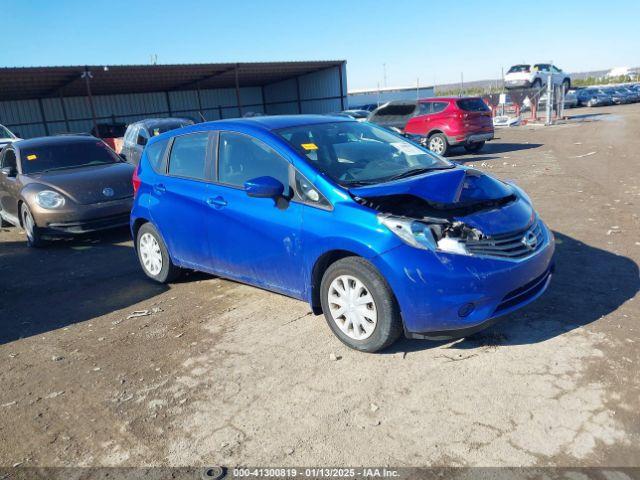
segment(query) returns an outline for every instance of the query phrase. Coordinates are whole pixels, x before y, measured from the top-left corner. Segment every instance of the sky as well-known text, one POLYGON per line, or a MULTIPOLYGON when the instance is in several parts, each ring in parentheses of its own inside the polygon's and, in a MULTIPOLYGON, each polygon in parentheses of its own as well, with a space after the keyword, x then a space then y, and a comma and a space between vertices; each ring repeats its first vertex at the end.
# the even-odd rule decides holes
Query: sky
POLYGON ((347 59, 348 89, 375 88, 379 86, 415 86, 459 82, 462 74, 465 81, 500 78, 502 70, 516 63, 535 63, 552 61, 565 71, 572 72, 606 69, 616 66, 640 66, 640 0, 581 1, 575 0, 548 1, 398 0, 208 0, 127 0, 0 0, 0 8, 3 13, 3 45, 0 51, 0 67, 72 65, 148 64, 155 55, 159 64, 347 59))

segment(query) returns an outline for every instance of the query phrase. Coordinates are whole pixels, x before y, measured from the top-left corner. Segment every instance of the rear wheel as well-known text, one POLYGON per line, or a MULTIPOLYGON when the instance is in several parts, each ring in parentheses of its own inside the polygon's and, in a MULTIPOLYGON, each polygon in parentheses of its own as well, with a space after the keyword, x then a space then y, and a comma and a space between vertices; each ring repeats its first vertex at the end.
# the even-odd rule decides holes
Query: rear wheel
POLYGON ((429 150, 439 155, 444 156, 447 151, 449 146, 445 135, 441 133, 435 133, 429 137, 427 144, 429 150))
POLYGON ((464 147, 467 152, 472 153, 476 153, 480 151, 483 147, 485 143, 485 141, 480 141, 482 142, 474 142, 469 144, 465 144, 464 147))
POLYGON ((136 244, 138 257, 142 268, 145 274, 151 279, 160 283, 168 283, 177 278, 181 272, 180 268, 175 266, 172 262, 167 250, 166 246, 161 236, 154 226, 150 223, 144 223, 137 232, 136 244))
POLYGON ((403 330, 399 309, 390 287, 372 264, 360 257, 347 257, 332 264, 324 273, 321 284, 321 303, 326 320, 333 333, 344 343, 351 348, 366 352, 374 352, 386 348, 397 340, 403 330))
POLYGON ((45 244, 44 240, 41 237, 39 229, 27 205, 23 203, 20 208, 20 214, 22 222, 22 226, 26 234, 27 238, 27 246, 37 248, 44 246, 45 244))

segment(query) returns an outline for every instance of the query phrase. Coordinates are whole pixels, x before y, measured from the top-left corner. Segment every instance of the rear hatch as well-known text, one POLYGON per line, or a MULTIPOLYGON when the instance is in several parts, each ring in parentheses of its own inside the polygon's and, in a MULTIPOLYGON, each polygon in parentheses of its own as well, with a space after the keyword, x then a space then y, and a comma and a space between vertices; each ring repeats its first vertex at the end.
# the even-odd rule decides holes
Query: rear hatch
POLYGON ((472 132, 493 132, 493 125, 491 111, 481 98, 464 98, 456 101, 456 103, 460 111, 464 125, 465 130, 472 132))
POLYGON ((512 81, 519 81, 528 80, 530 76, 530 65, 526 65, 516 65, 510 68, 510 69, 505 76, 505 81, 509 82, 512 81))

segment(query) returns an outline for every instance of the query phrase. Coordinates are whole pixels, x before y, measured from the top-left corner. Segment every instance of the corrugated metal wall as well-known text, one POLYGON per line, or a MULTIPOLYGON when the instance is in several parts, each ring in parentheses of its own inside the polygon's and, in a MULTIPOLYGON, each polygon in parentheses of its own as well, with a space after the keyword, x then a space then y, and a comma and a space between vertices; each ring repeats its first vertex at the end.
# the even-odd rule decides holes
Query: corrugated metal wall
POLYGON ((334 67, 291 79, 269 85, 264 87, 266 113, 271 114, 324 113, 336 112, 346 108, 346 69, 344 65, 340 67, 334 67), (298 103, 298 91, 300 98, 298 103))
MULTIPOLYGON (((346 107, 346 69, 344 65, 323 70, 299 77, 261 87, 240 87, 240 94, 242 109, 238 108, 235 88, 131 94, 93 96, 98 123, 113 121, 128 123, 148 117, 185 116, 202 122, 201 112, 205 121, 237 117, 251 112, 269 114, 326 113, 339 111, 346 107)), ((88 132, 92 127, 91 110, 86 96, 0 102, 0 122, 24 138, 68 132, 88 132)))
POLYGON ((412 101, 421 98, 429 98, 435 96, 434 87, 420 87, 419 89, 415 88, 409 88, 393 90, 374 91, 351 93, 348 94, 348 102, 349 108, 357 108, 369 104, 376 104, 380 105, 387 102, 397 100, 407 100, 412 101))

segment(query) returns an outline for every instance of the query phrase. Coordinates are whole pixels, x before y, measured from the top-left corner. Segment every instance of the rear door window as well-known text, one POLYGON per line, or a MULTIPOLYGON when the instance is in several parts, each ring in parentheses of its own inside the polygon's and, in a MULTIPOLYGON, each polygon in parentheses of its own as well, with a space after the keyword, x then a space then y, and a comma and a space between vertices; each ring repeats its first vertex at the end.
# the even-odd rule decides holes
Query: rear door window
POLYGON ((431 113, 432 113, 432 102, 425 102, 419 104, 419 113, 422 115, 427 115, 431 113))
POLYGON ((146 147, 145 150, 149 163, 152 167, 157 173, 164 173, 166 169, 165 154, 166 148, 168 144, 169 139, 158 141, 146 147))
POLYGON ((203 180, 208 178, 206 165, 209 136, 207 132, 202 132, 178 136, 174 139, 170 153, 168 174, 175 176, 203 180))
POLYGON ((448 103, 446 102, 433 102, 433 113, 438 113, 444 111, 448 105, 448 103))

